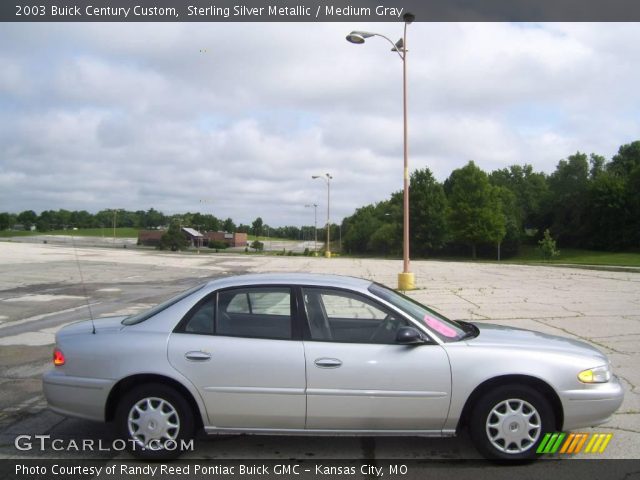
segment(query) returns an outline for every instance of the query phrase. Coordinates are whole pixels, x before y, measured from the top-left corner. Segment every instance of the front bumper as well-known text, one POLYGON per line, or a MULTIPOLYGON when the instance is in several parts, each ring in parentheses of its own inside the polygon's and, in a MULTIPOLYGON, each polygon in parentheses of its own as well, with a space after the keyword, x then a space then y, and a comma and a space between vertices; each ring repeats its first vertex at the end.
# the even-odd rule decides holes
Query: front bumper
POLYGON ((115 382, 113 380, 77 377, 67 376, 53 368, 43 375, 43 391, 50 408, 54 411, 63 415, 104 422, 105 418, 105 408, 108 396, 115 382))
POLYGON ((581 428, 591 427, 606 423, 621 405, 624 397, 624 389, 618 378, 614 374, 608 383, 587 385, 583 388, 563 391, 560 395, 564 411, 564 420, 563 431, 569 431, 581 428))

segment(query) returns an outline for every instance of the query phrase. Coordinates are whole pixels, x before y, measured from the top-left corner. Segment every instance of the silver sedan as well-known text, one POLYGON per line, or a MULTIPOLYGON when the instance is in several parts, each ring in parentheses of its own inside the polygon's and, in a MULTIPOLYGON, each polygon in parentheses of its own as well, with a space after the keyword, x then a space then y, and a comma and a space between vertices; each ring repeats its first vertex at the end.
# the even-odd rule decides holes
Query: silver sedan
POLYGON ((62 414, 98 421, 115 421, 123 440, 134 454, 146 458, 175 457, 199 429, 211 434, 227 433, 330 435, 452 436, 465 427, 482 456, 497 459, 531 459, 546 433, 594 426, 606 422, 622 403, 623 390, 605 355, 587 343, 525 330, 451 320, 383 285, 351 277, 297 274, 267 274, 224 278, 193 288, 148 311, 134 316, 84 321, 64 327, 57 333, 53 368, 44 375, 44 392, 51 409, 62 414))

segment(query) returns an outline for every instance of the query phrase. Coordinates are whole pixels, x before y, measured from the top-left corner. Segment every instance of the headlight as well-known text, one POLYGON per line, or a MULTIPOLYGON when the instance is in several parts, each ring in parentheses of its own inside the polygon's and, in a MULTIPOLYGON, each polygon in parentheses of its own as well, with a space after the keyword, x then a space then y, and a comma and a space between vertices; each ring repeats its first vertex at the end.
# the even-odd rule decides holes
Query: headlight
POLYGON ((608 365, 605 365, 593 368, 582 371, 578 374, 578 378, 581 382, 586 383, 605 383, 609 381, 611 377, 611 372, 608 365))

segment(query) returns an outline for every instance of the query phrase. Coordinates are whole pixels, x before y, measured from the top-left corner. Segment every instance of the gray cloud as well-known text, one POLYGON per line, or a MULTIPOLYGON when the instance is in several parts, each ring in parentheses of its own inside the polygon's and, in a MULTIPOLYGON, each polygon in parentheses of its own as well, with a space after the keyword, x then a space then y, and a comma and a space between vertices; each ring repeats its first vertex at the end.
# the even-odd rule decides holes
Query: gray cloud
MULTIPOLYGON (((395 39, 401 33, 398 24, 353 25, 337 24, 251 24, 7 24, 0 35, 0 211, 57 209, 156 208, 168 213, 202 210, 247 223, 259 216, 272 225, 311 223, 314 213, 303 204, 320 203, 319 218, 324 218, 326 185, 310 175, 332 172, 332 216, 336 221, 364 204, 381 200, 402 187, 401 63, 382 39, 372 38, 363 46, 349 45, 343 38, 350 28, 379 31, 395 39)), ((472 158, 486 171, 526 161, 539 170, 552 171, 558 160, 579 150, 611 156, 620 144, 639 139, 640 67, 634 60, 640 53, 640 33, 634 24, 417 24, 409 28, 410 167, 430 167, 440 180, 472 158)))

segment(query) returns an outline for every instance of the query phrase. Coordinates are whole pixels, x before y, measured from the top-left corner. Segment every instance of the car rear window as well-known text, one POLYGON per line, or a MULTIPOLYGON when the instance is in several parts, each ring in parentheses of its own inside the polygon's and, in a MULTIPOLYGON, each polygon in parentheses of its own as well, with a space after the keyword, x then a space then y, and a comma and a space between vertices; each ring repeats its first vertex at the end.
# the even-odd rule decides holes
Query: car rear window
POLYGON ((202 284, 185 291, 148 310, 126 318, 122 322, 122 324, 128 326, 137 324, 142 322, 180 301, 192 294, 203 288, 206 284, 202 284))

